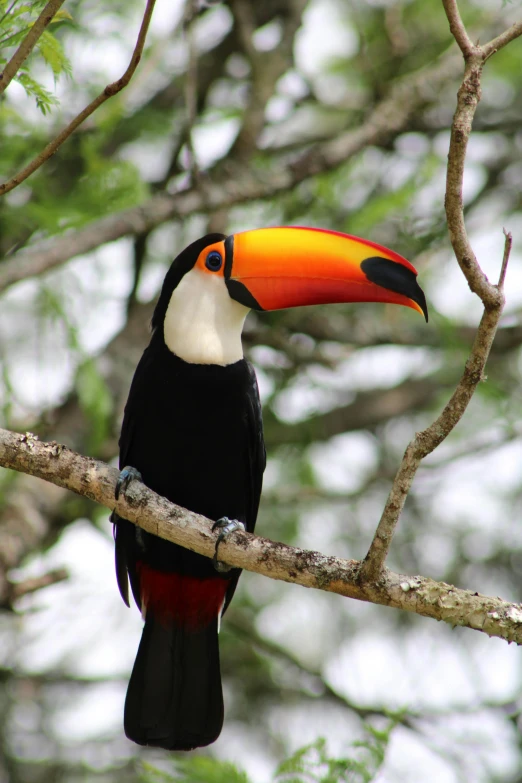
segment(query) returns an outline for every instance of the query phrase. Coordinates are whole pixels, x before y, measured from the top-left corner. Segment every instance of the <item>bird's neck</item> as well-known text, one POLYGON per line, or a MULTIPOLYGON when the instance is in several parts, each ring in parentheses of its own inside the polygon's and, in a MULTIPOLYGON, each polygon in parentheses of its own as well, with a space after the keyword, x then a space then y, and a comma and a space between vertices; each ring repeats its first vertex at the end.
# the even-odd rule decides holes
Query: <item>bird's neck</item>
POLYGON ((193 273, 183 278, 173 292, 167 310, 163 326, 165 344, 175 354, 185 361, 194 364, 210 364, 224 366, 234 363, 243 358, 241 335, 248 308, 231 299, 225 286, 218 278, 205 275, 198 275, 193 273))

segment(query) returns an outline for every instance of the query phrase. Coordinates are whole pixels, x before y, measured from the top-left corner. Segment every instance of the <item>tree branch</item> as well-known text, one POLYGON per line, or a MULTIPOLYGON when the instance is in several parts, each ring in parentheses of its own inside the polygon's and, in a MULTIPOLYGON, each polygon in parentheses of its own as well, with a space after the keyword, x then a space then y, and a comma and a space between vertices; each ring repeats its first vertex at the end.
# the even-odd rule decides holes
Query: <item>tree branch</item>
POLYGON ((265 115, 268 101, 274 94, 276 84, 282 75, 293 66, 293 47, 296 33, 302 22, 302 16, 307 0, 294 0, 288 4, 287 13, 280 22, 283 26, 282 36, 276 48, 268 52, 257 52, 253 42, 253 37, 256 27, 255 9, 249 0, 231 0, 230 4, 235 20, 241 45, 250 65, 251 75, 248 102, 243 115, 241 128, 229 154, 236 160, 245 163, 249 161, 257 147, 258 139, 265 124, 265 115))
MULTIPOLYGON (((319 668, 308 665, 290 650, 286 647, 264 637, 256 630, 254 624, 245 620, 241 613, 236 610, 227 610, 227 629, 239 637, 243 637, 250 646, 258 649, 264 656, 280 660, 288 664, 314 681, 322 692, 322 696, 334 703, 355 713, 360 719, 365 720, 374 716, 381 716, 388 719, 392 718, 401 724, 413 730, 418 729, 414 721, 422 716, 410 710, 406 713, 402 710, 394 712, 381 706, 362 706, 352 700, 345 694, 340 694, 329 684, 328 680, 319 668)), ((280 700, 280 687, 276 684, 276 693, 280 700)), ((305 692, 310 697, 308 688, 305 692)), ((311 697, 316 699, 316 693, 311 697)))
POLYGON ((14 77, 21 66, 33 49, 45 29, 51 22, 64 0, 50 0, 47 4, 10 60, 5 67, 4 71, 0 75, 0 94, 1 96, 14 77))
POLYGON ((504 32, 488 43, 481 47, 484 61, 492 55, 511 42, 522 35, 522 22, 514 24, 504 32))
POLYGON ((468 35, 461 17, 456 0, 442 0, 443 5, 449 22, 450 30, 454 37, 465 58, 466 58, 472 53, 474 46, 468 35))
POLYGON ((222 175, 216 184, 206 180, 199 183, 198 187, 186 190, 173 195, 155 195, 144 204, 93 222, 84 228, 76 230, 59 237, 52 237, 16 253, 0 265, 0 291, 23 279, 41 274, 77 255, 86 253, 104 244, 128 235, 135 235, 152 229, 171 219, 182 219, 195 213, 209 212, 258 199, 267 199, 294 188, 300 182, 319 173, 330 170, 345 162, 368 145, 377 145, 385 143, 405 129, 411 115, 434 100, 438 89, 454 76, 458 58, 449 56, 432 67, 399 80, 391 90, 389 96, 379 103, 360 127, 342 134, 334 139, 317 145, 289 163, 278 161, 276 165, 257 170, 241 166, 228 176, 222 175))
POLYGON ((363 579, 378 579, 379 572, 384 568, 384 564, 389 551, 395 530, 417 471, 422 460, 436 449, 460 421, 479 382, 484 380, 483 373, 502 310, 500 306, 497 310, 485 311, 478 329, 474 344, 464 369, 460 382, 442 412, 430 427, 417 434, 408 446, 394 481, 370 548, 365 558, 361 573, 363 579))
POLYGON ((7 605, 10 606, 16 600, 23 596, 40 590, 44 588, 68 579, 69 575, 68 571, 63 567, 58 569, 54 569, 39 576, 29 578, 21 582, 11 582, 7 605))
POLYGON ((465 59, 476 53, 480 54, 483 62, 495 53, 518 37, 522 35, 522 22, 515 23, 509 28, 501 34, 483 46, 475 46, 469 37, 459 11, 457 0, 442 0, 443 5, 449 22, 450 30, 454 37, 465 59))
POLYGON ((472 292, 476 293, 483 302, 484 311, 471 352, 456 390, 440 415, 431 426, 416 435, 407 448, 393 484, 370 548, 365 558, 361 572, 362 579, 376 580, 385 563, 397 524, 421 460, 434 451, 460 421, 479 383, 484 377, 484 370, 504 306, 503 286, 512 243, 511 235, 506 233, 505 248, 498 285, 491 284, 478 263, 467 234, 464 219, 462 191, 466 152, 474 116, 481 94, 481 76, 485 54, 484 50, 471 44, 460 16, 456 0, 442 0, 453 33, 463 53, 466 65, 452 124, 447 172, 445 205, 449 234, 456 258, 472 292))
POLYGON ((76 129, 88 117, 101 105, 128 85, 141 59, 147 33, 150 21, 156 0, 148 0, 137 40, 128 68, 120 79, 106 86, 104 90, 87 106, 22 170, 8 181, 0 185, 0 196, 11 191, 38 169, 47 160, 55 153, 62 144, 76 129))
POLYGON ((392 388, 378 388, 356 394, 349 404, 336 407, 329 411, 310 416, 307 420, 290 423, 279 421, 269 409, 264 412, 265 439, 269 448, 291 444, 302 444, 303 440, 309 443, 328 440, 336 435, 355 430, 375 427, 392 418, 400 416, 413 409, 427 406, 441 388, 441 384, 432 377, 418 379, 410 378, 392 388))
MULTIPOLYGON (((522 644, 522 606, 419 576, 406 576, 384 569, 376 582, 363 582, 360 577, 360 563, 296 548, 246 533, 238 532, 220 546, 220 561, 276 579, 357 599, 401 609, 446 622, 453 626, 460 625, 522 644)), ((115 502, 114 491, 119 473, 117 469, 88 457, 82 456, 55 442, 41 442, 32 433, 20 434, 0 429, 0 465, 36 476, 96 501, 149 532, 209 557, 213 556, 216 539, 210 520, 174 505, 139 483, 133 482, 124 496, 115 502)))

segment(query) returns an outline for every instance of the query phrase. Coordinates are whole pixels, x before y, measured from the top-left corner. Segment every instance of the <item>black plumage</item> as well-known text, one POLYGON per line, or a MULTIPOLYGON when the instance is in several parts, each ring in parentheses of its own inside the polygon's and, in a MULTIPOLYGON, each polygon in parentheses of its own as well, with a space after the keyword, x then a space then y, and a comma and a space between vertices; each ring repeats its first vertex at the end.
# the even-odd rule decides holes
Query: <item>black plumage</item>
MULTIPOLYGON (((141 472, 145 484, 171 501, 214 520, 225 516, 242 521, 249 532, 254 530, 260 497, 265 460, 259 393, 253 367, 244 359, 226 366, 187 363, 167 349, 163 333, 163 322, 172 291, 193 265, 200 251, 222 235, 209 235, 186 249, 174 262, 166 278, 153 318, 153 334, 135 372, 126 406, 120 441, 120 467, 131 465, 141 472)), ((223 713, 217 634, 219 609, 228 607, 238 581, 240 569, 218 574, 210 559, 142 531, 129 522, 116 518, 115 528, 117 577, 122 597, 128 602, 127 573, 138 607, 145 601, 145 627, 127 693, 124 722, 127 736, 138 743, 185 750, 211 743, 221 733, 223 713)))
MULTIPOLYGON (((152 320, 153 334, 135 373, 125 411, 120 443, 120 466, 139 470, 146 485, 176 503, 216 521, 224 517, 242 522, 248 531, 254 531, 265 463, 260 402, 254 369, 242 358, 241 331, 248 309, 268 310, 330 302, 388 302, 407 306, 427 315, 426 299, 418 284, 414 267, 400 255, 372 242, 333 231, 301 227, 273 227, 230 235, 210 234, 187 247, 169 268, 152 320)), ((147 533, 114 515, 117 577, 122 596, 128 604, 128 577, 138 606, 143 608, 145 625, 127 694, 124 723, 127 736, 139 743, 184 751, 213 742, 222 730, 223 708, 217 637, 219 618, 232 598, 241 571, 218 572, 211 560, 147 533)), ((130 476, 123 473, 119 486, 130 476)))

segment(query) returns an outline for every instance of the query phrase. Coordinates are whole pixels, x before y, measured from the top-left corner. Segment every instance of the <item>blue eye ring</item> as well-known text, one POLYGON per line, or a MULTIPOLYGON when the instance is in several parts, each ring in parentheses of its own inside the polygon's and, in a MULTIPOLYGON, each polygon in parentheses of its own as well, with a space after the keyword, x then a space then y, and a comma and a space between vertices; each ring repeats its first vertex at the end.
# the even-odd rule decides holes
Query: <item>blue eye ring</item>
POLYGON ((213 250, 207 255, 205 263, 206 268, 213 272, 217 272, 221 269, 223 261, 221 254, 217 251, 213 250))

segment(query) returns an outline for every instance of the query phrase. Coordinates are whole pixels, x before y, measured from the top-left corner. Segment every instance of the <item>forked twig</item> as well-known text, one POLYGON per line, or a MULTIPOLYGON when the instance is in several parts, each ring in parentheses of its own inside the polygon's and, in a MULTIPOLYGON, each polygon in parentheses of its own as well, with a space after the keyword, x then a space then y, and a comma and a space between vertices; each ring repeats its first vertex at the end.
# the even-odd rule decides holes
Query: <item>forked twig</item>
POLYGON ((445 207, 450 239, 458 262, 471 290, 479 296, 484 305, 484 312, 459 384, 442 412, 430 427, 417 434, 408 446, 394 481, 370 548, 361 567, 361 584, 378 581, 383 570, 397 524, 421 460, 434 451, 460 421, 475 390, 483 378, 484 369, 504 306, 503 286, 512 243, 512 236, 505 232, 505 246, 498 286, 491 284, 482 270, 473 251, 465 228, 462 191, 466 151, 474 115, 481 96, 481 75, 484 62, 497 49, 522 34, 522 24, 513 26, 505 33, 481 47, 472 44, 461 18, 456 0, 442 0, 452 32, 464 56, 465 71, 452 124, 447 173, 445 207))

